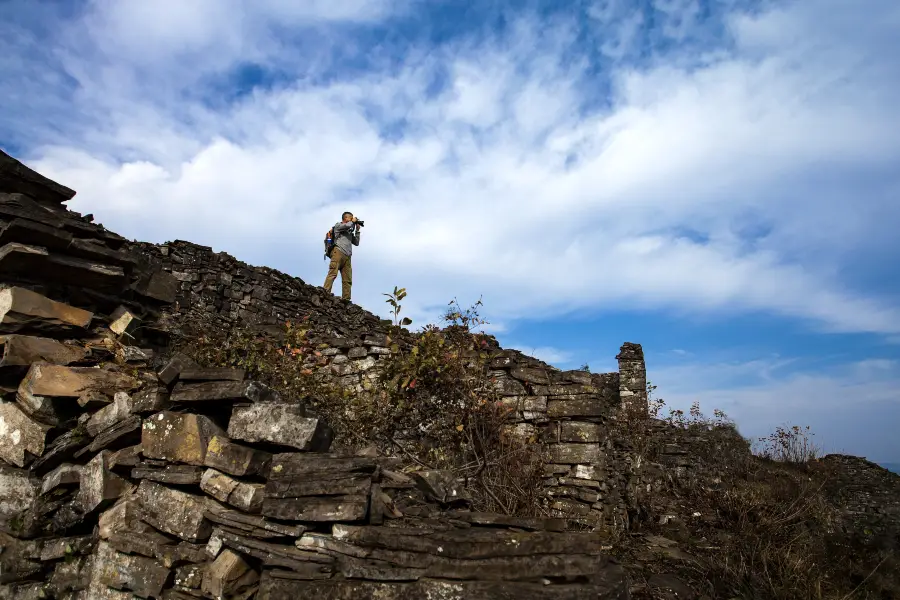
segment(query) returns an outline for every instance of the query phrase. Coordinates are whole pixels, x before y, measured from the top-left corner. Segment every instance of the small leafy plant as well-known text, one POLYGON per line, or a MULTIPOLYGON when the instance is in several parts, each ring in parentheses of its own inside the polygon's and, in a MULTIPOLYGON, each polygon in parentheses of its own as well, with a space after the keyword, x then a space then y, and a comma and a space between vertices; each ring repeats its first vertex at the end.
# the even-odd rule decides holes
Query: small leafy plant
POLYGON ((398 318, 402 308, 400 301, 407 296, 406 288, 398 288, 396 285, 392 293, 383 293, 389 298, 385 301, 393 306, 392 314, 394 327, 403 326, 407 326, 413 323, 409 317, 398 318))

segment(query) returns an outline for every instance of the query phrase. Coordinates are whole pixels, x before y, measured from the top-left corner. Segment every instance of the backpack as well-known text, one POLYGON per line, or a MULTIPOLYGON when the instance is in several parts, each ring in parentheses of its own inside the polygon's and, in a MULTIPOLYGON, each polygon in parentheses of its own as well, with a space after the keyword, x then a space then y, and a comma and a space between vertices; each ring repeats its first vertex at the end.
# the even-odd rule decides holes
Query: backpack
POLYGON ((326 259, 331 257, 335 245, 334 226, 329 231, 324 241, 324 253, 326 259))

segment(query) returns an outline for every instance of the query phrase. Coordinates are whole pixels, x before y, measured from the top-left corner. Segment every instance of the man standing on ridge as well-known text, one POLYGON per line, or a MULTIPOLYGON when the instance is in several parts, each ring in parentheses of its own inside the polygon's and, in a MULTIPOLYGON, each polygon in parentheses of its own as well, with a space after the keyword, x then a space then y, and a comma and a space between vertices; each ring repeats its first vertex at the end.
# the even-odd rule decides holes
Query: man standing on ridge
POLYGON ((330 256, 331 260, 323 288, 330 293, 339 270, 342 281, 342 299, 347 300, 351 299, 352 271, 351 258, 353 245, 358 246, 360 241, 360 224, 357 219, 351 212, 343 212, 342 221, 337 224, 325 235, 329 237, 333 235, 333 248, 330 256))

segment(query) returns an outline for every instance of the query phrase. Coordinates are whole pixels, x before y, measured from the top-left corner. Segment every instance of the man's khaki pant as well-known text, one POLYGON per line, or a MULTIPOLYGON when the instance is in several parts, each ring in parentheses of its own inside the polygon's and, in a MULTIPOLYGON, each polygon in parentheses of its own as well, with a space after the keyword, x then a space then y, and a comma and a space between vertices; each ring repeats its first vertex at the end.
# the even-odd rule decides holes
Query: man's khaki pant
POLYGON ((333 284, 340 270, 342 284, 342 298, 347 300, 351 299, 352 272, 351 257, 346 255, 337 248, 333 248, 328 272, 325 280, 324 287, 326 291, 331 292, 333 284))

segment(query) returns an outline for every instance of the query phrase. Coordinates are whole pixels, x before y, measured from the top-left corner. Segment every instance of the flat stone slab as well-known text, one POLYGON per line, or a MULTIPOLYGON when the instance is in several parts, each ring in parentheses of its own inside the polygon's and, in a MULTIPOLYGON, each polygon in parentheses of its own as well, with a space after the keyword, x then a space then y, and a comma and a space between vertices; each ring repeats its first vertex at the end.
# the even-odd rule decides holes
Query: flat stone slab
POLYGON ((200 483, 200 488, 215 499, 235 507, 249 514, 259 513, 262 505, 265 488, 265 484, 242 482, 214 469, 208 469, 203 473, 200 483))
POLYGON ((64 344, 53 339, 40 337, 19 335, 0 336, 0 341, 3 345, 3 354, 0 360, 0 367, 15 366, 29 366, 33 363, 44 362, 59 365, 65 365, 82 360, 87 355, 87 351, 83 348, 69 344, 64 344))
POLYGON ((23 467, 42 455, 45 449, 46 436, 51 427, 33 420, 14 403, 0 401, 0 458, 9 463, 19 467, 23 467))
POLYGON ((164 385, 169 386, 178 379, 181 372, 186 369, 199 367, 195 361, 183 353, 175 353, 163 369, 158 372, 158 378, 164 385))
POLYGON ((598 417, 603 416, 608 413, 608 407, 598 397, 586 396, 578 399, 549 399, 547 405, 547 416, 551 418, 566 417, 598 417))
POLYGON ((20 192, 28 195, 37 200, 49 203, 60 204, 74 197, 77 192, 40 174, 13 157, 0 150, 0 192, 20 192))
POLYGON ((196 485, 201 482, 203 471, 201 467, 189 465, 168 465, 164 467, 148 466, 139 464, 131 470, 131 479, 145 479, 162 483, 178 485, 196 485))
POLYGON ((61 486, 74 485, 79 485, 83 466, 66 463, 57 467, 45 475, 43 478, 41 489, 41 494, 46 494, 55 489, 61 486))
POLYGON ((122 267, 61 254, 52 254, 45 248, 13 242, 0 246, 0 274, 6 274, 43 281, 47 280, 107 292, 121 291, 127 279, 122 267))
POLYGON ((563 421, 558 424, 558 427, 551 427, 548 433, 557 440, 561 442, 590 443, 600 442, 606 439, 607 435, 607 430, 602 424, 577 421, 563 421))
POLYGON ((228 437, 249 442, 267 442, 292 447, 302 451, 325 452, 330 446, 334 433, 319 419, 305 417, 305 410, 301 405, 271 402, 260 402, 247 406, 234 406, 227 432, 228 437))
POLYGON ((600 462, 604 456, 598 443, 560 443, 550 445, 551 462, 558 464, 588 464, 600 462))
POLYGON ((220 428, 207 417, 201 415, 163 411, 146 418, 143 423, 141 441, 143 457, 200 466, 204 465, 207 449, 212 438, 223 434, 220 428))
POLYGON ((70 245, 73 238, 72 234, 60 228, 18 217, 11 220, 0 232, 0 246, 13 242, 36 245, 52 250, 66 250, 70 245))
POLYGON ((139 384, 138 380, 124 373, 107 369, 88 367, 72 367, 41 363, 34 363, 19 386, 19 391, 37 396, 66 397, 76 398, 90 392, 99 392, 112 396, 117 392, 136 388, 139 384))
POLYGON ((184 381, 184 373, 189 371, 182 371, 178 381, 172 391, 170 398, 172 402, 238 401, 262 402, 277 399, 277 394, 267 386, 261 383, 253 381, 216 381, 192 382, 184 381))
POLYGON ((138 496, 143 512, 143 520, 161 531, 190 542, 200 542, 208 539, 212 531, 212 524, 204 518, 206 504, 203 497, 176 490, 154 482, 143 480, 138 489, 138 496))
POLYGON ((114 401, 108 404, 93 414, 87 421, 86 425, 87 433, 93 437, 102 431, 131 416, 132 412, 132 398, 126 392, 117 392, 114 397, 114 401))
POLYGON ((10 287, 0 291, 0 329, 4 332, 16 332, 28 329, 41 330, 57 330, 65 327, 88 328, 93 318, 93 313, 58 302, 52 300, 42 295, 27 289, 19 287, 10 287))
POLYGON ((267 469, 272 457, 270 453, 234 443, 223 436, 215 436, 210 439, 204 461, 205 466, 236 476, 242 476, 253 475, 262 473, 267 469))
POLYGON ((133 592, 137 596, 146 598, 150 597, 157 598, 161 597, 163 589, 170 575, 170 571, 157 561, 143 556, 124 554, 117 551, 107 542, 100 542, 96 552, 94 572, 97 582, 118 590, 133 592))

